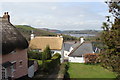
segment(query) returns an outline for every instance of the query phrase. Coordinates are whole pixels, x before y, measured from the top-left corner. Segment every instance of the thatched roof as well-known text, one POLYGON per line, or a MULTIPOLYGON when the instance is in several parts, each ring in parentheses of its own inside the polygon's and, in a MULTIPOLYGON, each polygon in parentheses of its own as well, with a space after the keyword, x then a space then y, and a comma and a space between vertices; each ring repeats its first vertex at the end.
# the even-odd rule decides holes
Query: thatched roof
POLYGON ((36 37, 30 41, 30 46, 28 46, 32 49, 37 49, 44 50, 45 49, 48 44, 51 50, 61 50, 62 48, 63 42, 63 38, 61 37, 36 37))
POLYGON ((2 54, 6 54, 11 52, 16 49, 26 49, 28 46, 28 42, 27 41, 20 33, 16 28, 16 27, 11 24, 9 20, 3 17, 0 17, 0 27, 3 27, 1 29, 3 30, 0 30, 0 33, 2 33, 2 54))

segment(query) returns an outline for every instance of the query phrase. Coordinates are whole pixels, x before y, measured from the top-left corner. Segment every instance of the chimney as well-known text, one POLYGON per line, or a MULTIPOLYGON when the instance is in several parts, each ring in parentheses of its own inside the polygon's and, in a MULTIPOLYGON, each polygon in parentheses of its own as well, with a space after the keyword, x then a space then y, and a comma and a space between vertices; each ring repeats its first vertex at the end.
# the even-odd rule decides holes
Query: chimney
POLYGON ((60 37, 60 35, 57 35, 57 37, 60 37))
POLYGON ((8 12, 4 12, 3 19, 5 19, 9 21, 10 23, 10 14, 9 16, 8 12))
POLYGON ((62 34, 58 34, 57 37, 63 38, 62 34))
POLYGON ((33 31, 33 29, 31 35, 31 40, 35 37, 33 31))
POLYGON ((80 43, 83 43, 84 42, 84 38, 82 36, 80 39, 80 43))

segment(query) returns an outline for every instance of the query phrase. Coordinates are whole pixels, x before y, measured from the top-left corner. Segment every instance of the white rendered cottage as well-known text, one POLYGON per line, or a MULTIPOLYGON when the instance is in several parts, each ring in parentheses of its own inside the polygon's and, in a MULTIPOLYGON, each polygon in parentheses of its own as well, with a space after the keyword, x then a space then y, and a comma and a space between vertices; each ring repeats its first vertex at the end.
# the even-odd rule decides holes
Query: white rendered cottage
POLYGON ((78 46, 79 44, 80 46, 80 42, 64 42, 64 58, 66 59, 70 56, 68 56, 72 50, 78 46))
POLYGON ((55 37, 45 36, 40 36, 32 38, 32 41, 31 39, 29 47, 33 50, 39 50, 37 51, 41 52, 45 49, 48 44, 53 54, 52 54, 53 56, 56 52, 57 53, 61 54, 61 62, 63 62, 63 60, 64 54, 63 56, 64 52, 63 39, 63 37, 59 36, 55 37))
POLYGON ((82 43, 71 51, 69 55, 68 54, 69 58, 68 61, 70 62, 83 63, 85 62, 84 58, 84 54, 92 53, 96 53, 94 52, 95 50, 94 51, 95 47, 94 49, 91 42, 84 42, 82 43))
POLYGON ((82 43, 84 42, 84 38, 81 38, 80 41, 77 42, 77 41, 64 42, 64 58, 67 59, 68 59, 69 56, 68 55, 77 47, 82 43))

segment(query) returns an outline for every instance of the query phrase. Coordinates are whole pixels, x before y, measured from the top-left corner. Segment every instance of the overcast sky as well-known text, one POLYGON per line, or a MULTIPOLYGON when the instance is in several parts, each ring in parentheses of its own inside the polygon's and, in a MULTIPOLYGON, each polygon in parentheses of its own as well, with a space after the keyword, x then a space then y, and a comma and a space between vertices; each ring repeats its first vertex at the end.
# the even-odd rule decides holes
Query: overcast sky
POLYGON ((1 11, 0 12, 1 17, 5 11, 9 12, 10 16, 11 16, 11 20, 12 24, 19 25, 30 25, 34 27, 41 28, 59 29, 60 30, 84 30, 89 29, 96 30, 100 30, 102 25, 102 22, 106 21, 105 16, 109 15, 108 14, 108 9, 107 5, 103 2, 21 2, 23 3, 17 2, 5 2, 1 4, 3 6, 1 7, 0 8, 1 9, 3 10, 1 11))

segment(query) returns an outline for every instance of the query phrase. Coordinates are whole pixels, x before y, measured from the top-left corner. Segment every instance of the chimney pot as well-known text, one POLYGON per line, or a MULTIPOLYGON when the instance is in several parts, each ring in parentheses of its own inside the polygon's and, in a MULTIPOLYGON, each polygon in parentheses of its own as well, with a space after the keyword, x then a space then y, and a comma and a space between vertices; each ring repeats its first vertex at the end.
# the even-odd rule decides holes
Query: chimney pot
POLYGON ((9 12, 4 12, 3 18, 8 20, 9 21, 10 21, 10 17, 8 13, 9 12))
POLYGON ((80 41, 81 41, 82 44, 84 42, 84 38, 82 36, 80 41))

